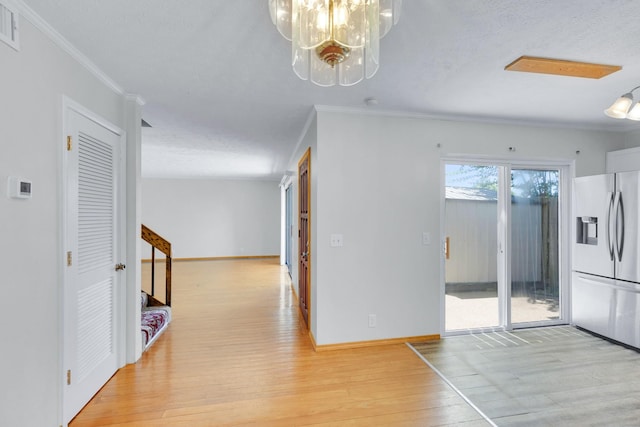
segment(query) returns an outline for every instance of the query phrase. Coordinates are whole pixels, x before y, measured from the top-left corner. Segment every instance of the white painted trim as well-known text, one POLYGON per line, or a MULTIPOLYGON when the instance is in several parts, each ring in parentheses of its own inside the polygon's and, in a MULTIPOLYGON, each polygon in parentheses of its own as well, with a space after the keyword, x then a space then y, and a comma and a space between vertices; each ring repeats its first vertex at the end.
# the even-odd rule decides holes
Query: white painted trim
MULTIPOLYGON (((286 215, 287 211, 286 206, 286 190, 285 186, 281 182, 280 189, 280 246, 280 265, 285 265, 286 261, 286 215)), ((284 176, 283 179, 284 182, 284 176)))
POLYGON ((446 332, 446 254, 444 245, 446 244, 446 223, 445 218, 446 212, 445 208, 446 198, 446 172, 445 170, 447 161, 441 157, 440 162, 440 226, 440 275, 439 286, 440 290, 439 294, 440 318, 440 326, 439 331, 441 337, 444 337, 446 332))
POLYGON ((580 123, 562 123, 550 121, 538 120, 527 120, 515 118, 511 119, 493 117, 465 115, 442 114, 426 113, 398 110, 371 109, 370 107, 351 107, 320 105, 315 105, 315 110, 319 112, 328 112, 344 114, 352 114, 370 116, 377 116, 412 119, 421 119, 456 122, 475 123, 499 125, 524 126, 537 128, 554 129, 584 130, 623 133, 627 133, 639 130, 631 124, 622 129, 620 123, 616 122, 609 125, 603 125, 580 123))
POLYGON ((128 94, 125 103, 127 141, 126 145, 127 159, 125 163, 127 182, 126 181, 127 215, 126 222, 127 238, 126 242, 127 248, 126 272, 127 284, 126 291, 127 295, 126 314, 126 363, 135 363, 140 357, 143 351, 141 342, 140 325, 140 310, 139 298, 141 287, 141 241, 140 237, 141 215, 141 179, 140 175, 141 137, 142 99, 136 95, 128 94))
POLYGON ((280 252, 280 265, 286 265, 286 243, 287 237, 286 219, 287 213, 286 192, 288 188, 292 185, 292 179, 294 172, 287 171, 283 176, 280 182, 280 201, 281 199, 280 207, 281 211, 280 218, 281 231, 280 233, 281 237, 280 252))
POLYGON ((64 399, 63 401, 65 383, 64 372, 65 331, 63 310, 65 306, 64 299, 64 288, 66 281, 65 259, 67 232, 66 220, 68 211, 67 194, 68 165, 65 142, 67 125, 66 102, 64 95, 59 105, 62 110, 58 112, 62 124, 59 137, 58 160, 58 195, 57 199, 58 205, 58 247, 57 266, 58 274, 57 305, 58 309, 57 328, 59 335, 59 339, 57 355, 58 359, 59 379, 57 400, 58 416, 58 425, 66 427, 67 425, 64 421, 64 399))
POLYGON ((142 107, 142 106, 146 105, 146 100, 139 95, 135 94, 128 93, 124 95, 127 100, 133 101, 142 107))
POLYGON ((94 64, 90 59, 81 52, 32 9, 21 0, 15 0, 18 7, 19 13, 23 16, 44 34, 48 37, 59 47, 83 66, 100 81, 116 93, 120 95, 125 95, 124 89, 94 64))
MULTIPOLYGON (((118 253, 119 257, 118 262, 126 265, 128 257, 127 236, 127 134, 125 130, 121 130, 119 134, 119 159, 117 183, 119 193, 117 203, 119 238, 118 253)), ((127 303, 130 303, 127 293, 128 287, 127 272, 125 271, 119 274, 118 283, 119 305, 117 323, 117 327, 119 331, 118 342, 118 364, 120 368, 126 364, 127 342, 127 303)))
POLYGON ((499 326, 504 327, 506 331, 512 330, 511 311, 511 273, 512 269, 511 260, 511 253, 512 249, 511 240, 511 226, 512 222, 511 209, 511 178, 512 164, 508 164, 498 168, 498 196, 497 239, 498 245, 497 264, 497 278, 498 310, 499 326))
POLYGON ((282 178, 281 178, 279 186, 285 189, 289 186, 291 185, 293 175, 296 173, 292 171, 286 171, 282 178))
POLYGON ((287 164, 287 169, 296 159, 296 155, 314 119, 317 115, 317 106, 311 110, 308 116, 304 126, 298 139, 298 141, 287 164))
MULTIPOLYGON (((91 111, 75 101, 68 97, 63 95, 63 116, 66 112, 67 108, 71 109, 86 117, 86 118, 103 127, 114 133, 120 137, 126 135, 125 131, 116 125, 107 120, 91 111)), ((64 128, 63 131, 64 134, 64 128)))
POLYGON ((569 158, 548 158, 544 157, 522 158, 516 158, 504 156, 467 154, 443 153, 441 159, 447 162, 456 162, 468 164, 497 165, 502 166, 509 165, 541 167, 541 165, 556 167, 569 165, 575 162, 575 159, 569 158))

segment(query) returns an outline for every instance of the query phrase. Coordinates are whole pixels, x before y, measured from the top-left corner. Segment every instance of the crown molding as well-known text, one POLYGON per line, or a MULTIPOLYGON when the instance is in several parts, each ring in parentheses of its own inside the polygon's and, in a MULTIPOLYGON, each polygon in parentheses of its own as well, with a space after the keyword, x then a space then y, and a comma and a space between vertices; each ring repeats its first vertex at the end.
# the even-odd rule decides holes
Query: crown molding
POLYGON ((125 98, 129 101, 135 102, 137 104, 142 107, 146 104, 146 100, 140 96, 141 95, 127 93, 126 95, 125 93, 125 98))
POLYGON ((434 114, 404 111, 365 108, 363 107, 351 107, 320 105, 315 105, 315 110, 319 112, 324 112, 346 114, 353 114, 367 116, 371 116, 429 120, 486 124, 494 125, 515 126, 521 126, 541 128, 590 131, 620 133, 627 133, 638 130, 637 128, 625 127, 619 127, 614 124, 605 126, 596 124, 592 125, 584 123, 566 123, 550 121, 502 118, 483 116, 460 115, 446 114, 434 114))
POLYGON ((83 66, 100 81, 116 93, 120 95, 125 95, 126 93, 123 88, 101 70, 87 57, 74 46, 47 22, 21 0, 15 0, 20 15, 25 18, 54 42, 60 48, 83 66))
POLYGON ((313 107, 310 111, 304 126, 301 132, 296 145, 290 157, 289 161, 286 166, 287 169, 294 161, 294 159, 311 125, 317 114, 317 107, 313 107))

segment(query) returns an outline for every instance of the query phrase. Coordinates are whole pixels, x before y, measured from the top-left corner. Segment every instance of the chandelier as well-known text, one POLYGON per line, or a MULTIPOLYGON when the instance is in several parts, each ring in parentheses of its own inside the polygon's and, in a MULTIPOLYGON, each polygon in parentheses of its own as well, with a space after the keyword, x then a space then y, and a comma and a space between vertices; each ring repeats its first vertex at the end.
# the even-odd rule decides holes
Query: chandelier
POLYGON ((331 86, 335 85, 350 86, 374 75, 379 68, 379 41, 399 19, 402 0, 269 0, 269 7, 272 20, 283 37, 292 42, 292 65, 295 73, 303 80, 309 80, 320 86, 331 86))

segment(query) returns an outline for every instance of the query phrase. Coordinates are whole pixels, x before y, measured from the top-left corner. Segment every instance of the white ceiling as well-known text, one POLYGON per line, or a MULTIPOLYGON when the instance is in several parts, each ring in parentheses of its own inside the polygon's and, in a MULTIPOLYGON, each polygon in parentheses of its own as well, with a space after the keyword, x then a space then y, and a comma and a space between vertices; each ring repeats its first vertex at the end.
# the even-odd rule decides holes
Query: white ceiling
POLYGON ((351 87, 322 88, 297 78, 290 65, 290 43, 283 39, 271 23, 266 0, 23 0, 30 7, 124 89, 147 100, 142 117, 154 127, 143 129, 143 177, 191 177, 281 179, 314 105, 370 109, 448 118, 510 122, 609 130, 640 129, 640 123, 608 118, 602 113, 619 95, 640 84, 640 0, 404 0, 401 20, 381 42, 381 67, 374 77, 351 87), (503 71, 505 66, 522 55, 547 57, 624 66, 621 71, 599 80, 503 71), (368 108, 363 101, 374 96, 380 104, 368 108))

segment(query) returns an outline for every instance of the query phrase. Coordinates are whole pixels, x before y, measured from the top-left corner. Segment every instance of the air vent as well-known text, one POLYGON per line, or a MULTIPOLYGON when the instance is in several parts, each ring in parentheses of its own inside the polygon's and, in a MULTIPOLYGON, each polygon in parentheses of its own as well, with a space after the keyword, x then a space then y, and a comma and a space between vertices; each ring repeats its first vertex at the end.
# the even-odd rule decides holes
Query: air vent
POLYGON ((16 50, 19 50, 18 14, 16 8, 12 6, 4 0, 0 0, 0 41, 3 41, 16 50))

